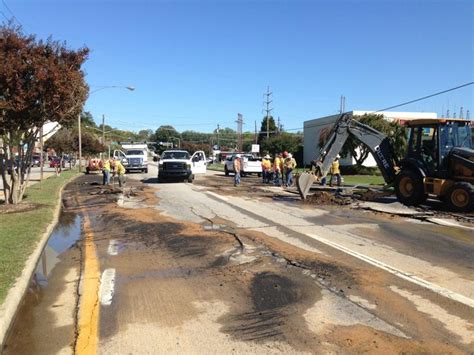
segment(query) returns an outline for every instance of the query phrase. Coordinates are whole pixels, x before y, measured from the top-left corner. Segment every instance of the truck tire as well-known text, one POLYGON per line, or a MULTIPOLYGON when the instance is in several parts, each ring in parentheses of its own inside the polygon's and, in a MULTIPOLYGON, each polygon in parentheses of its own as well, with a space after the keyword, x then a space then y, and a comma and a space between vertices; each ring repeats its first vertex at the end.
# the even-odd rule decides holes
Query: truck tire
POLYGON ((467 182, 456 182, 447 192, 446 196, 446 201, 448 205, 449 209, 458 212, 466 212, 474 210, 474 186, 467 182))
POLYGON ((190 175, 187 179, 188 184, 189 183, 193 183, 194 177, 194 175, 190 175))
POLYGON ((226 165, 224 171, 225 169, 225 176, 229 176, 229 169, 228 171, 227 167, 226 165))
POLYGON ((403 170, 396 176, 395 183, 395 189, 398 200, 402 203, 409 206, 415 206, 420 204, 426 201, 427 195, 424 190, 423 177, 418 173, 412 170, 403 170))
POLYGON ((144 173, 148 174, 146 173, 148 173, 148 168, 146 168, 145 170, 144 168, 144 173))

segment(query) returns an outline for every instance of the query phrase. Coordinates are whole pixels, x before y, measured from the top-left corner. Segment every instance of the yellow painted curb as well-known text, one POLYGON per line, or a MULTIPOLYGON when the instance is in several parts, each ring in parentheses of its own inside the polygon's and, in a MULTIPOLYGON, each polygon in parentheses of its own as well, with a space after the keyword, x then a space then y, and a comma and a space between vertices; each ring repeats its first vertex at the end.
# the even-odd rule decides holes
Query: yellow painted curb
POLYGON ((78 335, 76 345, 75 353, 80 355, 87 354, 97 354, 99 317, 100 309, 99 299, 100 271, 95 244, 93 238, 93 234, 90 229, 90 222, 86 214, 84 214, 84 230, 85 234, 84 249, 84 267, 82 275, 82 284, 81 297, 79 306, 78 323, 77 329, 78 335))

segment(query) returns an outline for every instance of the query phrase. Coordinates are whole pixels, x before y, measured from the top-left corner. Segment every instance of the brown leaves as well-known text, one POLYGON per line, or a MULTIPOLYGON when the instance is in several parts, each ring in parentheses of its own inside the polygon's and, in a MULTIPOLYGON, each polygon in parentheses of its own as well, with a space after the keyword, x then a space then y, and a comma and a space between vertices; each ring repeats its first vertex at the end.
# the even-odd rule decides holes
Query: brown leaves
POLYGON ((3 25, 0 29, 0 88, 3 96, 0 96, 0 125, 6 131, 27 131, 43 125, 47 120, 59 122, 64 125, 69 121, 74 120, 81 111, 88 94, 88 87, 84 80, 84 74, 81 67, 87 58, 89 50, 85 47, 76 51, 67 48, 65 44, 51 39, 44 41, 37 41, 35 37, 24 35, 19 28, 3 25))

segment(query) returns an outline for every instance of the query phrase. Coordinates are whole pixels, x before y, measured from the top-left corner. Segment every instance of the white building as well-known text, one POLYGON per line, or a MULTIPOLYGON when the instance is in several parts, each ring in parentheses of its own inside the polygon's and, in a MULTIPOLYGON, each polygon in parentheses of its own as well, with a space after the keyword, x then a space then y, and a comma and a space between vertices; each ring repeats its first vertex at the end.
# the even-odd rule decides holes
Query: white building
MULTIPOLYGON (((304 165, 310 165, 311 161, 319 158, 319 145, 321 133, 327 134, 331 129, 336 121, 341 115, 337 114, 335 115, 327 116, 314 119, 304 122, 304 165)), ((400 120, 402 121, 426 118, 437 118, 437 114, 432 112, 377 112, 377 114, 382 114, 387 120, 400 120)), ((354 116, 360 116, 367 114, 375 113, 375 111, 361 111, 356 111, 345 112, 354 116)), ((341 165, 352 165, 356 163, 351 156, 341 159, 341 165)), ((371 154, 362 165, 369 166, 378 166, 371 154)))

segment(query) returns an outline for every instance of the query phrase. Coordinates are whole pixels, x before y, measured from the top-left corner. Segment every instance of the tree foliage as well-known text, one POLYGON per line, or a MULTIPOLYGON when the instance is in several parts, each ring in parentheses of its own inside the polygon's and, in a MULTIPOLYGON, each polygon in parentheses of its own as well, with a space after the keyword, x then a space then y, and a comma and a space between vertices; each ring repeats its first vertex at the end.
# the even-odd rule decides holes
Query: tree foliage
POLYGON ((34 35, 26 35, 22 33, 21 29, 12 25, 1 25, 0 30, 0 137, 3 143, 2 152, 3 157, 0 161, 0 171, 2 176, 6 203, 17 203, 21 201, 27 183, 30 163, 35 142, 38 138, 42 126, 49 121, 57 122, 63 126, 68 126, 77 120, 77 116, 82 112, 83 105, 88 95, 88 87, 84 79, 84 74, 81 67, 87 58, 89 51, 86 47, 76 51, 67 48, 65 43, 49 39, 45 41, 36 39, 34 35), (18 154, 19 164, 18 173, 14 170, 9 180, 5 168, 4 159, 9 160, 12 165, 15 159, 15 148, 18 154))
POLYGON ((176 141, 176 138, 181 138, 179 133, 173 126, 169 125, 161 125, 155 132, 152 136, 152 140, 158 142, 172 142, 174 137, 174 141, 176 141))
POLYGON ((299 148, 302 143, 302 138, 300 135, 292 134, 287 132, 283 132, 279 135, 273 136, 268 139, 266 139, 262 142, 261 147, 261 152, 267 152, 273 155, 284 151, 292 152, 294 153, 299 150, 299 148))
POLYGON ((258 137, 258 143, 262 145, 262 141, 267 139, 267 130, 268 132, 268 136, 271 137, 277 135, 278 131, 274 118, 272 116, 268 116, 268 130, 267 127, 267 116, 266 116, 262 118, 261 126, 258 137))

